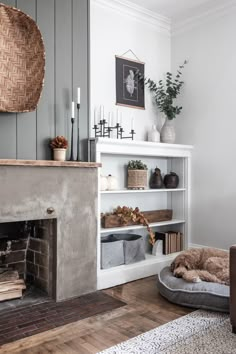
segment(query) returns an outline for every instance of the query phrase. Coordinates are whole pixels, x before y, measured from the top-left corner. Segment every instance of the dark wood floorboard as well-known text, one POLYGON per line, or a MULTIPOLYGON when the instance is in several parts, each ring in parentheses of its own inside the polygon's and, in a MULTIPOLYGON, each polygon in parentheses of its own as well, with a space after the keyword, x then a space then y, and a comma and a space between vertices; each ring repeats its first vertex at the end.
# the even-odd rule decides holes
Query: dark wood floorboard
POLYGON ((193 310, 170 303, 159 294, 156 285, 156 277, 150 277, 105 290, 102 292, 127 303, 127 305, 120 308, 73 323, 57 328, 2 346, 0 350, 1 354, 17 353, 32 354, 45 354, 49 353, 66 354, 74 353, 81 354, 92 354, 147 331, 187 314, 193 310))

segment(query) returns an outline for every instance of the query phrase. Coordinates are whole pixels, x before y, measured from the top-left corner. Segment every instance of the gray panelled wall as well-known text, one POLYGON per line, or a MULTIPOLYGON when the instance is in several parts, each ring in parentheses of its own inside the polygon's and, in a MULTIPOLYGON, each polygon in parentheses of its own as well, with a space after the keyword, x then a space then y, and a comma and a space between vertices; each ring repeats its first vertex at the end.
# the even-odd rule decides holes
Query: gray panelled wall
POLYGON ((33 112, 13 114, 0 113, 0 158, 35 159, 52 159, 51 151, 48 145, 48 140, 56 135, 65 135, 70 142, 71 116, 71 105, 72 97, 76 103, 77 97, 77 87, 81 87, 80 131, 82 160, 87 160, 88 116, 88 24, 89 0, 2 0, 6 5, 15 6, 35 19, 41 31, 44 40, 46 55, 46 71, 43 92, 37 110, 33 112))

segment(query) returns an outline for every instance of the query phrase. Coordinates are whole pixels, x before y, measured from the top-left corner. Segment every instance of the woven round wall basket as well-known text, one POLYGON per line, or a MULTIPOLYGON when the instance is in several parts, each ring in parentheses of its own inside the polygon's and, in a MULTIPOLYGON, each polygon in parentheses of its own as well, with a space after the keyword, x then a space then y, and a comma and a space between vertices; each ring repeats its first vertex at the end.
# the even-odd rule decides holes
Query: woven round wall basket
POLYGON ((128 169, 128 189, 143 189, 147 188, 147 170, 142 170, 136 169, 138 170, 132 169, 128 169))
POLYGON ((45 52, 43 40, 39 29, 34 20, 24 13, 16 8, 10 7, 0 3, 0 112, 28 112, 36 109, 42 90, 45 71, 45 52))

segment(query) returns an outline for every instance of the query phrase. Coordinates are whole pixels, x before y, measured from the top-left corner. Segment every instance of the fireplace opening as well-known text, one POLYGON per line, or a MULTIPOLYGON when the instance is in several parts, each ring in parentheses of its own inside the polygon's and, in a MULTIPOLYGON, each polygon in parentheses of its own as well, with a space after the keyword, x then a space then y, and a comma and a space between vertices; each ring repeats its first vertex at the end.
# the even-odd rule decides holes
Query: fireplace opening
POLYGON ((55 266, 56 228, 56 219, 45 219, 43 220, 33 220, 5 223, 0 223, 0 311, 5 305, 2 304, 15 302, 16 306, 26 303, 32 303, 42 301, 48 298, 55 298, 55 266))

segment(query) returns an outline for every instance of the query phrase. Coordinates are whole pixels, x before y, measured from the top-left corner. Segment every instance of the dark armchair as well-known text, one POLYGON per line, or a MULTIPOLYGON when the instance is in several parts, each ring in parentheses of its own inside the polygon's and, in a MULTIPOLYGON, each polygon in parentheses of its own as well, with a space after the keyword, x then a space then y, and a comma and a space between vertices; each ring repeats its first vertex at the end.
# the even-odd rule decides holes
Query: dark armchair
POLYGON ((230 247, 230 316, 232 327, 232 332, 235 333, 236 333, 236 245, 230 247))

